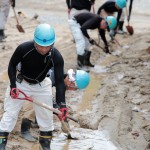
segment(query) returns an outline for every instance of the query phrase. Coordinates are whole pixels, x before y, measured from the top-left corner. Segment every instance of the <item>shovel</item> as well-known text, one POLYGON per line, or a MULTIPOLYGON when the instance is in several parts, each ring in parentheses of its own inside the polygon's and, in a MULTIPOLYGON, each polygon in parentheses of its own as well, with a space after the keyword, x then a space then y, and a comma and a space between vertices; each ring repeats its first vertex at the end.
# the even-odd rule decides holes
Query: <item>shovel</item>
MULTIPOLYGON (((19 98, 21 97, 16 97, 16 99, 25 100, 29 101, 37 105, 47 109, 54 112, 54 113, 62 115, 60 114, 62 114, 61 111, 60 111, 57 109, 51 107, 43 103, 41 103, 32 99, 32 98, 27 96, 23 91, 19 90, 19 94, 20 93, 25 97, 19 98)), ((67 138, 70 139, 77 140, 77 138, 72 138, 71 133, 70 135, 70 131, 63 120, 60 120, 62 125, 65 130, 67 134, 67 138)), ((14 89, 15 91, 15 88, 14 89)))
MULTIPOLYGON (((127 30, 130 35, 133 35, 134 34, 134 30, 132 26, 129 25, 129 21, 127 18, 128 25, 126 27, 127 30)), ((126 13, 127 17, 128 19, 128 14, 127 7, 126 8, 126 13)))
POLYGON ((15 17, 17 24, 16 26, 19 32, 23 32, 24 33, 25 32, 23 28, 19 23, 16 13, 15 9, 16 8, 12 7, 15 17))

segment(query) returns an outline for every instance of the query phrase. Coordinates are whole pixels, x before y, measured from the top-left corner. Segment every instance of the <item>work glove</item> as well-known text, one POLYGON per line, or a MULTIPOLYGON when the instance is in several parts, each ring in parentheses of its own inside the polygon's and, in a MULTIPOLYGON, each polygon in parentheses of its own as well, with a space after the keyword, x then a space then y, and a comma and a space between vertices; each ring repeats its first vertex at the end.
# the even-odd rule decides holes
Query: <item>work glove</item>
POLYGON ((18 98, 19 94, 19 90, 16 88, 11 88, 10 94, 11 98, 16 99, 18 98))
POLYGON ((111 54, 111 52, 109 50, 108 46, 105 46, 104 52, 107 53, 111 54))
POLYGON ((89 41, 92 45, 96 45, 96 44, 95 40, 91 39, 89 39, 89 41))
POLYGON ((15 0, 11 0, 11 6, 14 7, 15 7, 15 0))
POLYGON ((59 110, 60 111, 63 113, 60 115, 58 115, 58 119, 59 117, 60 121, 63 121, 67 119, 68 113, 68 108, 66 107, 66 103, 64 102, 60 102, 62 103, 58 103, 59 107, 60 107, 59 110))

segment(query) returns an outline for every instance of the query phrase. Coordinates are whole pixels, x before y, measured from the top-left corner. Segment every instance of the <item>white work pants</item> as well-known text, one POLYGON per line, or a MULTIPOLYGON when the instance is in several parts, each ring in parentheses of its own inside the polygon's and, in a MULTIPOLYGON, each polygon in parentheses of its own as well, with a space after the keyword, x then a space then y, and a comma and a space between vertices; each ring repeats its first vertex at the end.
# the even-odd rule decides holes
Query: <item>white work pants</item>
POLYGON ((10 4, 10 0, 0 0, 0 30, 4 30, 7 19, 9 14, 10 4))
MULTIPOLYGON (((49 78, 45 78, 40 84, 37 84, 31 85, 25 81, 24 82, 23 80, 21 84, 16 82, 17 86, 17 88, 21 90, 27 95, 31 97, 36 101, 41 102, 39 103, 44 103, 47 105, 52 107, 52 88, 51 81, 49 78)), ((14 128, 17 121, 19 112, 21 109, 25 101, 24 100, 12 99, 10 96, 10 88, 7 88, 4 104, 4 111, 5 111, 0 122, 0 131, 9 132, 11 132, 14 128)), ((53 114, 52 112, 33 103, 32 104, 35 111, 37 122, 41 131, 51 131, 54 129, 53 124, 53 114)), ((20 95, 21 97, 21 94, 20 95)))
POLYGON ((75 40, 76 46, 76 50, 78 55, 83 55, 85 53, 85 49, 88 50, 89 50, 90 46, 89 40, 84 36, 81 30, 81 27, 79 23, 77 23, 77 21, 73 19, 70 19, 68 20, 69 26, 75 40))

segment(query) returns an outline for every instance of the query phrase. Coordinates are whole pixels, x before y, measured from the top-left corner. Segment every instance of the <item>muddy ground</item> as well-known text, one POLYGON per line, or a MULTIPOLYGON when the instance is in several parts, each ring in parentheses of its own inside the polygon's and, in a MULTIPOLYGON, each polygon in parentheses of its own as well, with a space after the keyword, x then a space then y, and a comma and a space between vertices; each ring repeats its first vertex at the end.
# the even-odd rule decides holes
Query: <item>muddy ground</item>
MULTIPOLYGON (((67 91, 66 95, 67 103, 74 117, 79 119, 80 126, 70 120, 70 125, 72 130, 71 134, 79 133, 75 135, 80 137, 80 134, 86 132, 89 136, 82 138, 85 140, 91 136, 93 138, 95 143, 99 143, 103 141, 95 135, 100 131, 104 132, 110 140, 105 139, 104 142, 111 141, 115 145, 114 149, 131 150, 146 150, 150 149, 150 35, 150 25, 149 15, 139 14, 135 12, 132 17, 131 24, 133 25, 135 32, 133 36, 131 36, 127 33, 124 35, 117 35, 116 37, 122 46, 120 46, 116 43, 110 44, 112 55, 106 54, 100 49, 95 46, 91 47, 92 54, 91 58, 91 62, 95 64, 95 68, 90 71, 91 82, 87 89, 80 91, 72 92, 67 91), (93 137, 91 133, 95 134, 93 137)), ((51 24, 55 27, 57 38, 55 46, 61 51, 65 61, 65 70, 71 68, 76 69, 76 58, 75 45, 72 41, 72 37, 67 22, 67 10, 64 0, 47 2, 44 3, 39 1, 27 1, 17 2, 16 10, 24 13, 25 14, 19 17, 19 21, 25 30, 25 33, 19 33, 15 26, 16 24, 12 9, 10 12, 5 32, 8 37, 6 38, 5 42, 0 43, 0 99, 1 115, 3 112, 3 103, 5 90, 8 84, 7 69, 10 57, 17 46, 22 42, 33 39, 33 35, 34 29, 39 22, 47 22, 51 24), (39 15, 38 19, 32 19, 35 14, 39 15)), ((56 118, 55 121, 56 136, 52 143, 52 149, 77 150, 75 149, 87 150, 89 149, 98 150, 102 149, 107 150, 111 148, 89 144, 90 142, 85 143, 79 142, 79 147, 73 143, 71 147, 69 146, 69 142, 64 140, 63 133, 61 133, 60 124, 56 118), (63 147, 62 144, 61 139, 63 142, 63 147)), ((28 142, 20 137, 20 124, 23 113, 21 111, 16 127, 10 135, 7 147, 8 150, 24 150, 37 149, 37 144, 28 142)), ((97 41, 97 31, 89 31, 91 36, 97 41)), ((38 136, 38 129, 32 129, 32 133, 36 136, 38 136)), ((101 1, 97 0, 96 6, 100 6, 101 1)), ((108 41, 110 37, 107 35, 108 41)), ((99 43, 103 46, 103 42, 99 43)))

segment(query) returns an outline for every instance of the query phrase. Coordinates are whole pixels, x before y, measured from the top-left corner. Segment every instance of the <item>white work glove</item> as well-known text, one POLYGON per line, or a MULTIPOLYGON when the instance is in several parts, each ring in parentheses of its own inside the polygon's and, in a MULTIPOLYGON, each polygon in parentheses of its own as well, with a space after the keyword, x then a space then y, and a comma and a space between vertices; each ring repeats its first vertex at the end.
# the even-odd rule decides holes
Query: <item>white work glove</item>
POLYGON ((73 69, 69 69, 67 73, 69 78, 69 81, 75 82, 76 78, 75 80, 75 71, 74 73, 73 69))

